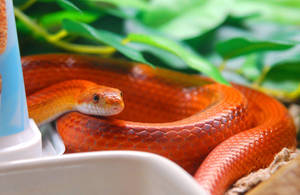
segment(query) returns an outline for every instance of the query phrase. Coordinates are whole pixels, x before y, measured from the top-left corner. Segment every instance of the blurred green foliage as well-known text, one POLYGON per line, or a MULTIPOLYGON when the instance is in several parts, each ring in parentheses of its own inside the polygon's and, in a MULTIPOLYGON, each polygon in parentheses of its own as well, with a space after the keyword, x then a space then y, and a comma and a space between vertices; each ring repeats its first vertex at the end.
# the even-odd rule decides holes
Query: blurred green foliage
POLYGON ((107 57, 121 57, 155 66, 165 67, 191 73, 201 72, 219 82, 227 85, 229 80, 242 83, 284 99, 284 100, 297 99, 300 95, 300 48, 299 44, 300 36, 300 0, 157 0, 14 0, 21 51, 22 55, 55 52, 74 52, 92 54, 107 57))

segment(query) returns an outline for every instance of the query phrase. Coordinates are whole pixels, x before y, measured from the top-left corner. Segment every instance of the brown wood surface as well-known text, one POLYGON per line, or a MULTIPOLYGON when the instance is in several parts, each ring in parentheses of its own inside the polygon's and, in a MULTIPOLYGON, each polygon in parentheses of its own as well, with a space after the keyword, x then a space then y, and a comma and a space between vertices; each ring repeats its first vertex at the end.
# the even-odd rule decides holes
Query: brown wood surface
POLYGON ((248 193, 246 194, 249 195, 295 195, 300 194, 300 155, 297 156, 297 157, 286 165, 280 168, 271 178, 260 184, 255 188, 248 193))

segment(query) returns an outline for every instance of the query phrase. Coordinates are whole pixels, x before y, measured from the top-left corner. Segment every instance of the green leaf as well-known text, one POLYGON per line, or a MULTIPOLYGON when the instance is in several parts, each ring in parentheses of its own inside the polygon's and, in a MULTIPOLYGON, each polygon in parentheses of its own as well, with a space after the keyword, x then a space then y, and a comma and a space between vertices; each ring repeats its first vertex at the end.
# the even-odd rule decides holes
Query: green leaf
POLYGON ((260 75, 262 72, 263 66, 262 57, 264 56, 257 54, 253 54, 246 56, 245 60, 242 66, 239 71, 248 79, 252 81, 256 80, 260 75))
POLYGON ((28 0, 13 0, 14 7, 15 6, 21 6, 25 4, 28 0))
POLYGON ((215 80, 221 83, 225 84, 229 84, 222 76, 216 67, 212 64, 207 61, 206 60, 190 50, 186 49, 178 43, 174 41, 166 39, 167 38, 157 36, 140 34, 129 34, 128 38, 130 41, 142 43, 154 46, 160 48, 169 52, 179 57, 190 67, 194 69, 202 72, 213 78, 215 80))
POLYGON ((250 14, 235 16, 237 15, 229 15, 226 20, 225 23, 226 24, 231 26, 242 27, 246 21, 247 22, 249 20, 254 19, 260 16, 260 14, 258 13, 248 13, 250 14))
POLYGON ((234 38, 221 42, 220 42, 216 45, 216 49, 219 54, 225 59, 228 59, 240 56, 247 54, 264 51, 273 51, 284 50, 289 49, 295 46, 295 44, 290 42, 277 41, 257 40, 251 39, 244 37, 236 37, 238 38, 234 38))
POLYGON ((149 5, 146 0, 86 0, 92 3, 108 3, 116 6, 123 7, 130 7, 137 8, 141 10, 145 10, 149 9, 149 5))
POLYGON ((68 0, 56 0, 59 6, 66 10, 72 11, 76 11, 81 12, 81 10, 75 5, 68 0))
POLYGON ((70 19, 86 23, 90 23, 96 20, 100 17, 101 13, 89 12, 83 11, 85 12, 71 11, 59 11, 57 12, 52 12, 48 14, 43 15, 40 19, 40 25, 41 23, 43 27, 50 28, 54 26, 61 26, 63 20, 66 19, 70 19))
POLYGON ((144 13, 142 19, 145 24, 153 27, 175 38, 182 39, 187 39, 199 36, 204 33, 220 25, 226 18, 229 12, 230 6, 232 2, 231 0, 184 0, 186 1, 178 0, 167 0, 163 1, 159 0, 152 0, 152 9, 149 11, 144 13))
POLYGON ((98 11, 102 13, 102 12, 110 16, 113 16, 124 19, 133 18, 136 16, 136 10, 135 10, 131 8, 119 7, 112 4, 104 3, 106 2, 101 2, 97 0, 88 0, 86 1, 81 1, 83 7, 85 7, 85 10, 96 12, 98 11))
POLYGON ((283 90, 281 91, 291 92, 295 91, 300 85, 300 58, 299 56, 292 59, 284 60, 275 64, 272 65, 266 75, 263 81, 262 86, 267 87, 272 89, 283 90))
POLYGON ((283 61, 275 64, 271 66, 269 71, 268 72, 265 77, 266 79, 277 80, 295 80, 300 82, 300 59, 293 59, 295 60, 290 59, 290 60, 283 61))
MULTIPOLYGON (((20 33, 17 35, 21 36, 20 34, 23 33, 27 36, 26 37, 30 35, 32 35, 32 31, 29 29, 27 25, 22 22, 18 21, 16 21, 16 26, 18 30, 18 33, 20 33)), ((18 41, 21 42, 21 41, 22 40, 18 41)))
POLYGON ((247 28, 253 32, 253 35, 249 37, 251 37, 254 35, 258 39, 262 40, 267 39, 265 40, 288 41, 293 41, 298 42, 300 41, 299 32, 299 26, 285 25, 272 22, 258 22, 250 21, 252 22, 247 22, 247 28))
MULTIPOLYGON (((180 70, 187 69, 188 67, 181 58, 165 50, 155 47, 151 45, 146 44, 134 43, 128 43, 138 50, 143 52, 147 54, 147 53, 151 54, 155 57, 157 57, 160 61, 159 60, 156 64, 164 65, 170 67, 174 69, 180 70)), ((152 61, 154 60, 152 59, 151 59, 152 61)))
POLYGON ((232 13, 237 16, 242 15, 254 13, 259 13, 260 15, 261 16, 254 19, 255 21, 259 20, 264 21, 273 21, 286 24, 292 24, 299 25, 300 23, 300 11, 299 13, 300 5, 300 1, 296 0, 236 0, 234 5, 232 7, 232 13))
POLYGON ((152 64, 146 61, 140 52, 136 50, 121 43, 122 39, 119 35, 112 33, 108 31, 101 30, 97 30, 91 26, 90 26, 86 24, 66 19, 66 20, 63 21, 63 25, 64 29, 71 33, 84 37, 98 41, 104 43, 113 47, 123 54, 129 58, 133 60, 151 65, 153 65, 152 64))
MULTIPOLYGON (((299 88, 300 82, 292 80, 273 80, 265 79, 261 85, 261 86, 265 88, 280 91, 281 93, 284 92, 294 92, 299 88)), ((285 98, 283 97, 285 96, 281 97, 281 98, 285 98)), ((278 97, 280 98, 280 96, 278 97)))

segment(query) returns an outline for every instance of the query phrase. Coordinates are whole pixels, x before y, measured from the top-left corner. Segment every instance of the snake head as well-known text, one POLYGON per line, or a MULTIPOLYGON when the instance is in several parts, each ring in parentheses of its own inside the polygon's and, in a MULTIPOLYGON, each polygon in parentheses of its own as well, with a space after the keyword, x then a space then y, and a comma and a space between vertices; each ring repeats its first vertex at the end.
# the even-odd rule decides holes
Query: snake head
POLYGON ((93 87, 86 89, 79 95, 78 102, 76 107, 78 111, 85 114, 103 116, 110 116, 118 114, 124 109, 124 104, 123 100, 122 93, 121 91, 117 89, 98 85, 100 86, 93 87))

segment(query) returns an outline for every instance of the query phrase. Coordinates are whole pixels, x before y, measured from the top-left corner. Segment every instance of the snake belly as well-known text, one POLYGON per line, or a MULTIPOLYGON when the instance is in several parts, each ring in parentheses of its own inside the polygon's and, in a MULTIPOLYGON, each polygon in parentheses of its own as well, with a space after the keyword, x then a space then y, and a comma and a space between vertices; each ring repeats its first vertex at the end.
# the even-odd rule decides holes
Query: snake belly
POLYGON ((227 86, 215 83, 203 77, 192 75, 188 75, 169 70, 151 67, 137 63, 86 56, 65 54, 49 54, 24 57, 22 60, 26 92, 29 96, 39 90, 59 82, 74 79, 87 80, 111 87, 120 89, 123 93, 125 108, 122 113, 116 116, 107 118, 84 115, 77 112, 70 112, 57 120, 57 129, 66 146, 67 152, 80 152, 104 150, 137 150, 155 153, 167 157, 195 176, 198 183, 210 194, 222 194, 235 181, 242 176, 254 170, 268 166, 275 156, 283 147, 294 148, 296 144, 296 133, 294 124, 292 119, 283 105, 273 98, 254 90, 239 85, 227 86))

